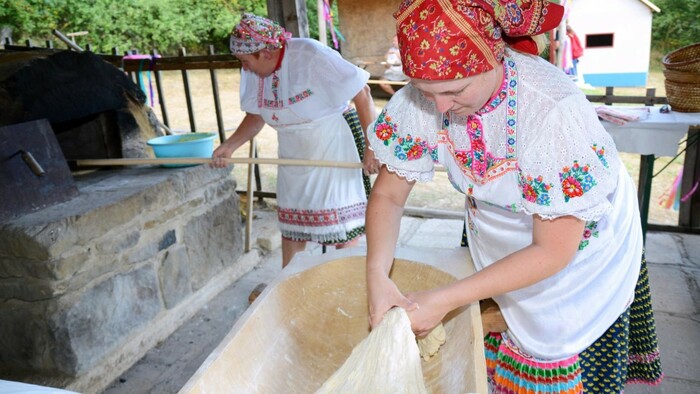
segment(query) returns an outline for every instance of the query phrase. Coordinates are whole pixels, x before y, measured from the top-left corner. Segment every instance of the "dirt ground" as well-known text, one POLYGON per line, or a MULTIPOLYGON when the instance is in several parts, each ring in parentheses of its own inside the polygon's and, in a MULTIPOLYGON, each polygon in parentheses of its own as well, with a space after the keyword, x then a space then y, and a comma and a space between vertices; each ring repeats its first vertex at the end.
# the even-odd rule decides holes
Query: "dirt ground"
MULTIPOLYGON (((667 157, 658 158, 655 164, 655 173, 661 172, 653 179, 649 218, 650 223, 669 225, 678 225, 678 212, 672 209, 665 209, 661 204, 672 186, 676 176, 682 167, 684 155, 681 155, 661 171, 673 158, 667 157)), ((408 206, 461 212, 464 202, 463 196, 452 188, 445 173, 437 173, 434 182, 415 185, 408 202, 408 206)), ((217 121, 214 108, 211 77, 208 71, 190 71, 188 75, 193 102, 195 131, 217 132, 217 121)), ((163 72, 163 86, 169 124, 173 131, 186 132, 191 130, 181 73, 177 71, 163 72)), ((222 110, 224 128, 227 136, 233 132, 244 116, 239 107, 239 80, 240 74, 238 70, 218 70, 217 75, 222 110)), ((275 130, 266 126, 256 138, 259 158, 277 158, 277 142, 275 130)), ((262 190, 274 192, 276 183, 276 167, 271 165, 260 165, 262 190)), ((631 176, 636 182, 639 172, 639 155, 626 153, 622 153, 622 158, 631 176)), ((662 96, 666 93, 663 88, 663 74, 659 71, 650 71, 649 85, 657 87, 657 95, 662 96)), ((233 172, 238 182, 238 190, 245 190, 247 182, 247 166, 240 165, 235 167, 233 172)), ((616 90, 616 94, 633 95, 645 95, 644 89, 625 88, 616 90)), ((247 157, 250 145, 246 144, 234 153, 234 157, 247 157)), ((159 119, 164 120, 161 105, 154 104, 153 109, 159 119)), ((383 99, 374 99, 378 113, 387 101, 383 99)))

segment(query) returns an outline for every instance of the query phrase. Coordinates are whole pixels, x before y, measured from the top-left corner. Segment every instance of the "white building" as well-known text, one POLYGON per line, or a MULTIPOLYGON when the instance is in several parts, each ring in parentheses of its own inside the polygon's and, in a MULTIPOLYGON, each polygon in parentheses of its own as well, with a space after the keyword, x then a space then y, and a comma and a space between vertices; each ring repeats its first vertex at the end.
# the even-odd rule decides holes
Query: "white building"
POLYGON ((585 51, 578 64, 578 74, 582 75, 586 83, 598 87, 612 86, 617 87, 646 87, 648 78, 651 41, 652 17, 654 12, 660 12, 659 8, 649 0, 569 0, 568 22, 579 38, 585 51))

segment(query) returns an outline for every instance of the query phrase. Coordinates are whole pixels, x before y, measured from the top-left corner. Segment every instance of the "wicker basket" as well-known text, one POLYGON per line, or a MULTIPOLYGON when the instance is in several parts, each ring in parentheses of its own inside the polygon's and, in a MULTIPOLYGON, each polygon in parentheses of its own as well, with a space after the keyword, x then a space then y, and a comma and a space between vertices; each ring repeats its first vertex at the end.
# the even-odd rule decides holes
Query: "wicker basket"
POLYGON ((700 72, 679 71, 673 70, 663 70, 663 72, 665 79, 671 81, 679 83, 691 83, 700 84, 700 72))
POLYGON ((700 112, 700 42, 680 48, 667 54, 662 60, 665 70, 664 70, 666 93, 667 99, 673 110, 679 112, 700 112))
POLYGON ((700 72, 700 42, 683 47, 673 51, 664 56, 662 62, 667 70, 685 71, 694 72, 700 72))
POLYGON ((700 83, 681 83, 666 79, 665 81, 665 85, 667 100, 675 112, 700 112, 700 83))

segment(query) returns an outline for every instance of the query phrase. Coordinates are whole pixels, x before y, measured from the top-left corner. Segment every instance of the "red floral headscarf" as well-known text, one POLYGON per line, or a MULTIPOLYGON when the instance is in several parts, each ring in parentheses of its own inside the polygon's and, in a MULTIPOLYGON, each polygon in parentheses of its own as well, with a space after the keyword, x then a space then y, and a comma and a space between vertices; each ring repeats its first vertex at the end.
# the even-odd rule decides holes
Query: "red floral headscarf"
POLYGON ((564 7, 545 0, 405 0, 394 15, 397 25, 397 31, 404 73, 412 78, 428 80, 443 80, 464 78, 491 70, 503 60, 505 43, 521 51, 537 54, 537 47, 531 37, 553 29, 559 24, 563 16, 564 7))

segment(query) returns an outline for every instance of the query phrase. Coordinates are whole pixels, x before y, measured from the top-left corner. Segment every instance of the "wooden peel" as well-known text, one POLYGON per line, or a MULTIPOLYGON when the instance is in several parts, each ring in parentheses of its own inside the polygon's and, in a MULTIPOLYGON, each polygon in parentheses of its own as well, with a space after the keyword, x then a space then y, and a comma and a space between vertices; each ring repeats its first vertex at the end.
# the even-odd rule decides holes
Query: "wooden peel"
MULTIPOLYGON (((144 158, 97 159, 74 160, 78 167, 105 166, 153 165, 174 164, 205 164, 212 163, 212 158, 182 157, 184 158, 158 158, 154 159, 144 158)), ((316 160, 283 159, 271 158, 229 158, 223 160, 229 164, 267 164, 276 165, 299 166, 334 167, 341 168, 362 168, 362 163, 326 161, 316 160)))
MULTIPOLYGON (((147 165, 180 164, 207 164, 212 162, 212 158, 201 158, 192 157, 188 158, 131 158, 109 159, 94 159, 76 160, 72 161, 79 167, 112 166, 147 165)), ((229 164, 253 164, 266 165, 299 166, 333 167, 338 168, 362 168, 362 163, 358 162, 329 161, 315 160, 289 159, 267 158, 229 158, 223 160, 229 164)), ((435 166, 435 172, 446 172, 445 168, 441 166, 435 166)))
POLYGON ((484 334, 491 332, 495 332, 499 333, 507 330, 507 326, 497 303, 491 298, 480 301, 481 318, 483 327, 484 334))

